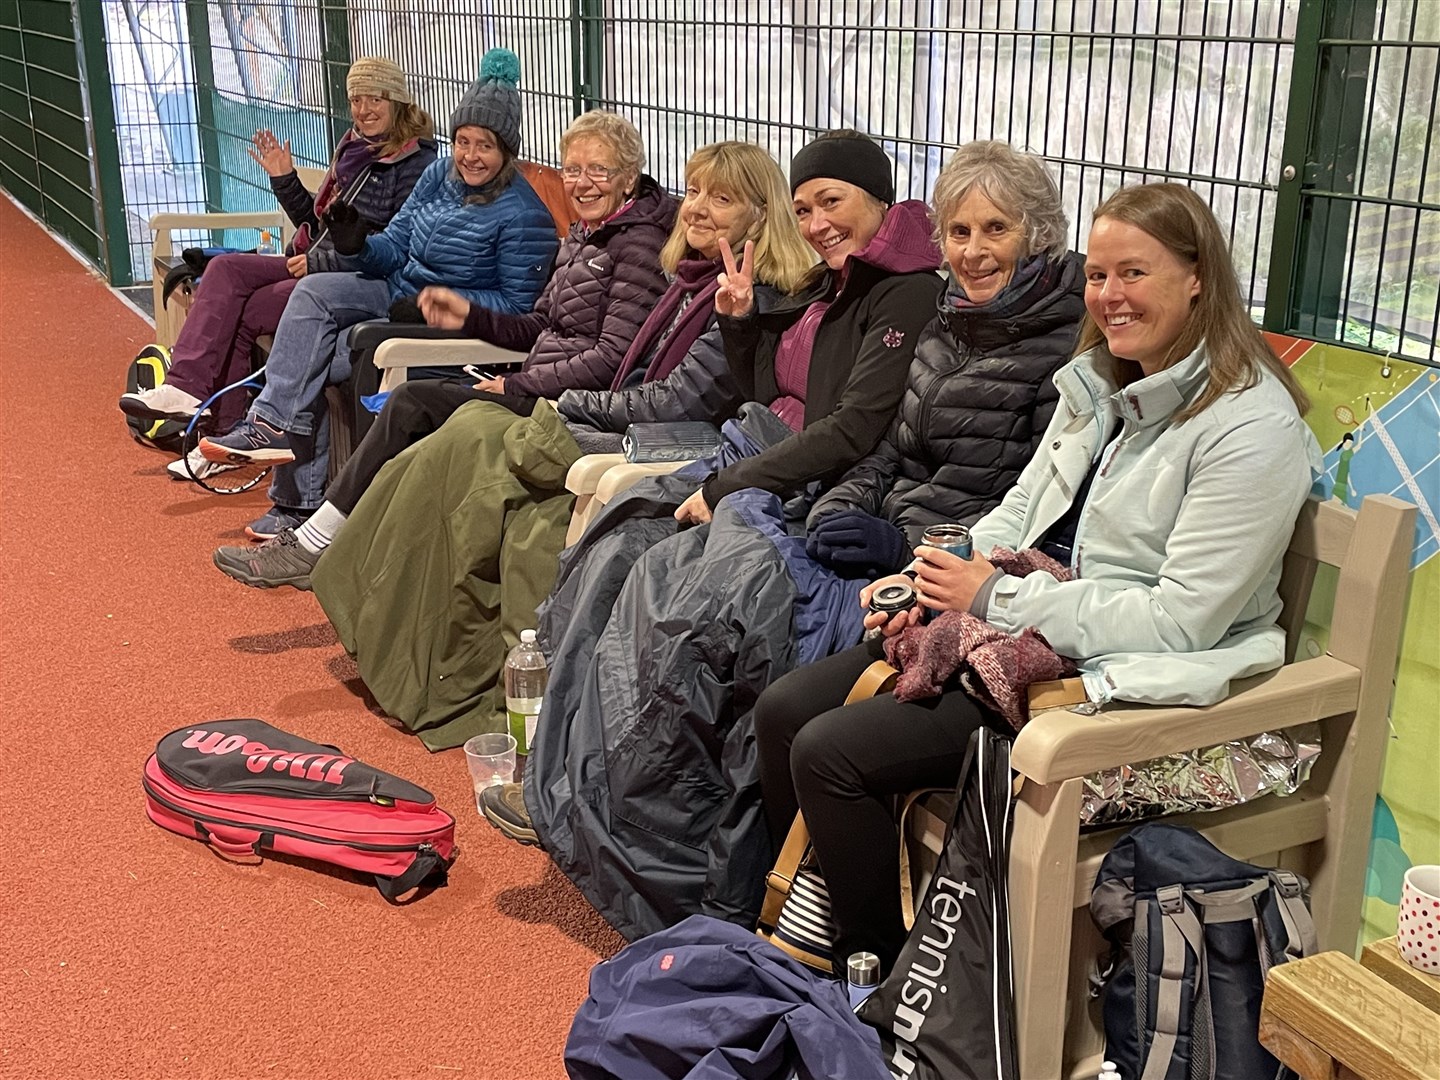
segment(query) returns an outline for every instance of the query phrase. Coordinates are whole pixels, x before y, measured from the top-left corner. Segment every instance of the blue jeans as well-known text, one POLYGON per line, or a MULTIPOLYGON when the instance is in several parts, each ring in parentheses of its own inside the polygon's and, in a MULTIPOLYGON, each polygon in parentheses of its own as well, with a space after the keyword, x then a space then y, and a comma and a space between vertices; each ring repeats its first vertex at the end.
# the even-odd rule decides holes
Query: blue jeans
POLYGON ((336 347, 342 331, 359 322, 387 315, 392 298, 387 282, 357 274, 332 272, 307 275, 297 284, 279 324, 265 370, 265 385, 253 404, 254 415, 289 434, 296 460, 275 468, 269 494, 275 506, 297 509, 314 509, 323 502, 328 470, 329 426, 324 396, 325 386, 342 382, 350 375, 350 352, 336 347))

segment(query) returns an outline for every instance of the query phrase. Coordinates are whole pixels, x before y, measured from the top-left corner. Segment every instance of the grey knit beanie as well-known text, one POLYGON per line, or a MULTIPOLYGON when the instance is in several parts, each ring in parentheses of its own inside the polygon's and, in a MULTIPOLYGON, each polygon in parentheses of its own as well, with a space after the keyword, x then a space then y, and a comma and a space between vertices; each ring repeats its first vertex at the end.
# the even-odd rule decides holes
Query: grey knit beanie
POLYGON ((520 152, 521 105, 517 87, 520 73, 520 65, 517 55, 504 47, 488 50, 482 60, 479 79, 468 89, 450 119, 450 130, 452 137, 459 128, 468 125, 476 125, 490 129, 513 155, 518 156, 520 152))

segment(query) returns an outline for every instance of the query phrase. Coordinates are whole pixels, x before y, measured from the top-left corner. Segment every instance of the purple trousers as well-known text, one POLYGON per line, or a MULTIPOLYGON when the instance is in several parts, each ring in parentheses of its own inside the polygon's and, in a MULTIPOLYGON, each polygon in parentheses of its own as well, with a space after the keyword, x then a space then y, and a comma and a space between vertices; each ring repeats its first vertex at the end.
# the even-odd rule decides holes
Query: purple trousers
MULTIPOLYGON (((252 371, 252 351, 257 337, 274 333, 297 280, 289 275, 284 257, 243 253, 218 255, 206 266, 182 329, 171 351, 171 367, 166 381, 203 401, 220 388, 246 377, 252 371)), ((217 429, 225 432, 246 413, 247 397, 240 393, 227 395, 216 405, 217 429)))

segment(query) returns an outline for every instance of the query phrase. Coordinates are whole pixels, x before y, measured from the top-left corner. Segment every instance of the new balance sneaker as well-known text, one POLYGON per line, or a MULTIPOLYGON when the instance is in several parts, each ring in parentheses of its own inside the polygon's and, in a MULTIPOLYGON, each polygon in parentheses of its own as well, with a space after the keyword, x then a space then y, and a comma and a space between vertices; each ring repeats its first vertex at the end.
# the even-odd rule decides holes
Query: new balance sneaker
POLYGON ((212 559, 216 567, 229 576, 251 587, 270 588, 286 585, 305 591, 311 590, 310 574, 319 557, 305 550, 298 541, 292 529, 287 528, 282 530, 272 539, 256 547, 221 547, 214 552, 212 559))
POLYGON ((539 845, 538 837, 524 803, 522 783, 512 782, 488 787, 481 793, 480 802, 482 813, 487 820, 509 838, 528 845, 539 845))
POLYGON ((273 506, 268 513, 245 527, 245 534, 252 539, 266 541, 276 538, 281 531, 297 529, 310 515, 309 511, 301 512, 273 506))
POLYGON ((188 459, 190 468, 187 472, 186 459, 177 459, 166 466, 166 470, 175 480, 190 481, 201 479, 238 468, 239 466, 208 461, 201 455, 198 448, 191 450, 188 459))
POLYGON ((163 383, 153 388, 124 394, 119 398, 119 408, 126 414, 140 419, 186 421, 193 417, 202 404, 201 400, 169 383, 163 383))
POLYGON ((206 459, 214 462, 241 465, 256 463, 276 465, 291 462, 295 458, 287 433, 254 416, 244 418, 231 432, 223 436, 202 438, 197 446, 206 459))

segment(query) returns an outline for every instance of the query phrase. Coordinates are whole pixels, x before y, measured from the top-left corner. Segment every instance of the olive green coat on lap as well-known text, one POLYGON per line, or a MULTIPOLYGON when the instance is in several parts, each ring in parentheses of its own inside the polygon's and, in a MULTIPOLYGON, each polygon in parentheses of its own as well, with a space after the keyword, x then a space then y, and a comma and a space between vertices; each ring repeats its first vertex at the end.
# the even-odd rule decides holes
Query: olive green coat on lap
POLYGON ((539 403, 533 417, 521 418, 497 403, 476 401, 462 406, 438 431, 387 462, 311 575, 314 592, 379 705, 433 751, 457 746, 476 733, 506 730, 502 675, 504 659, 523 629, 535 626, 535 610, 553 585, 574 501, 563 481, 580 451, 552 407, 539 403))

